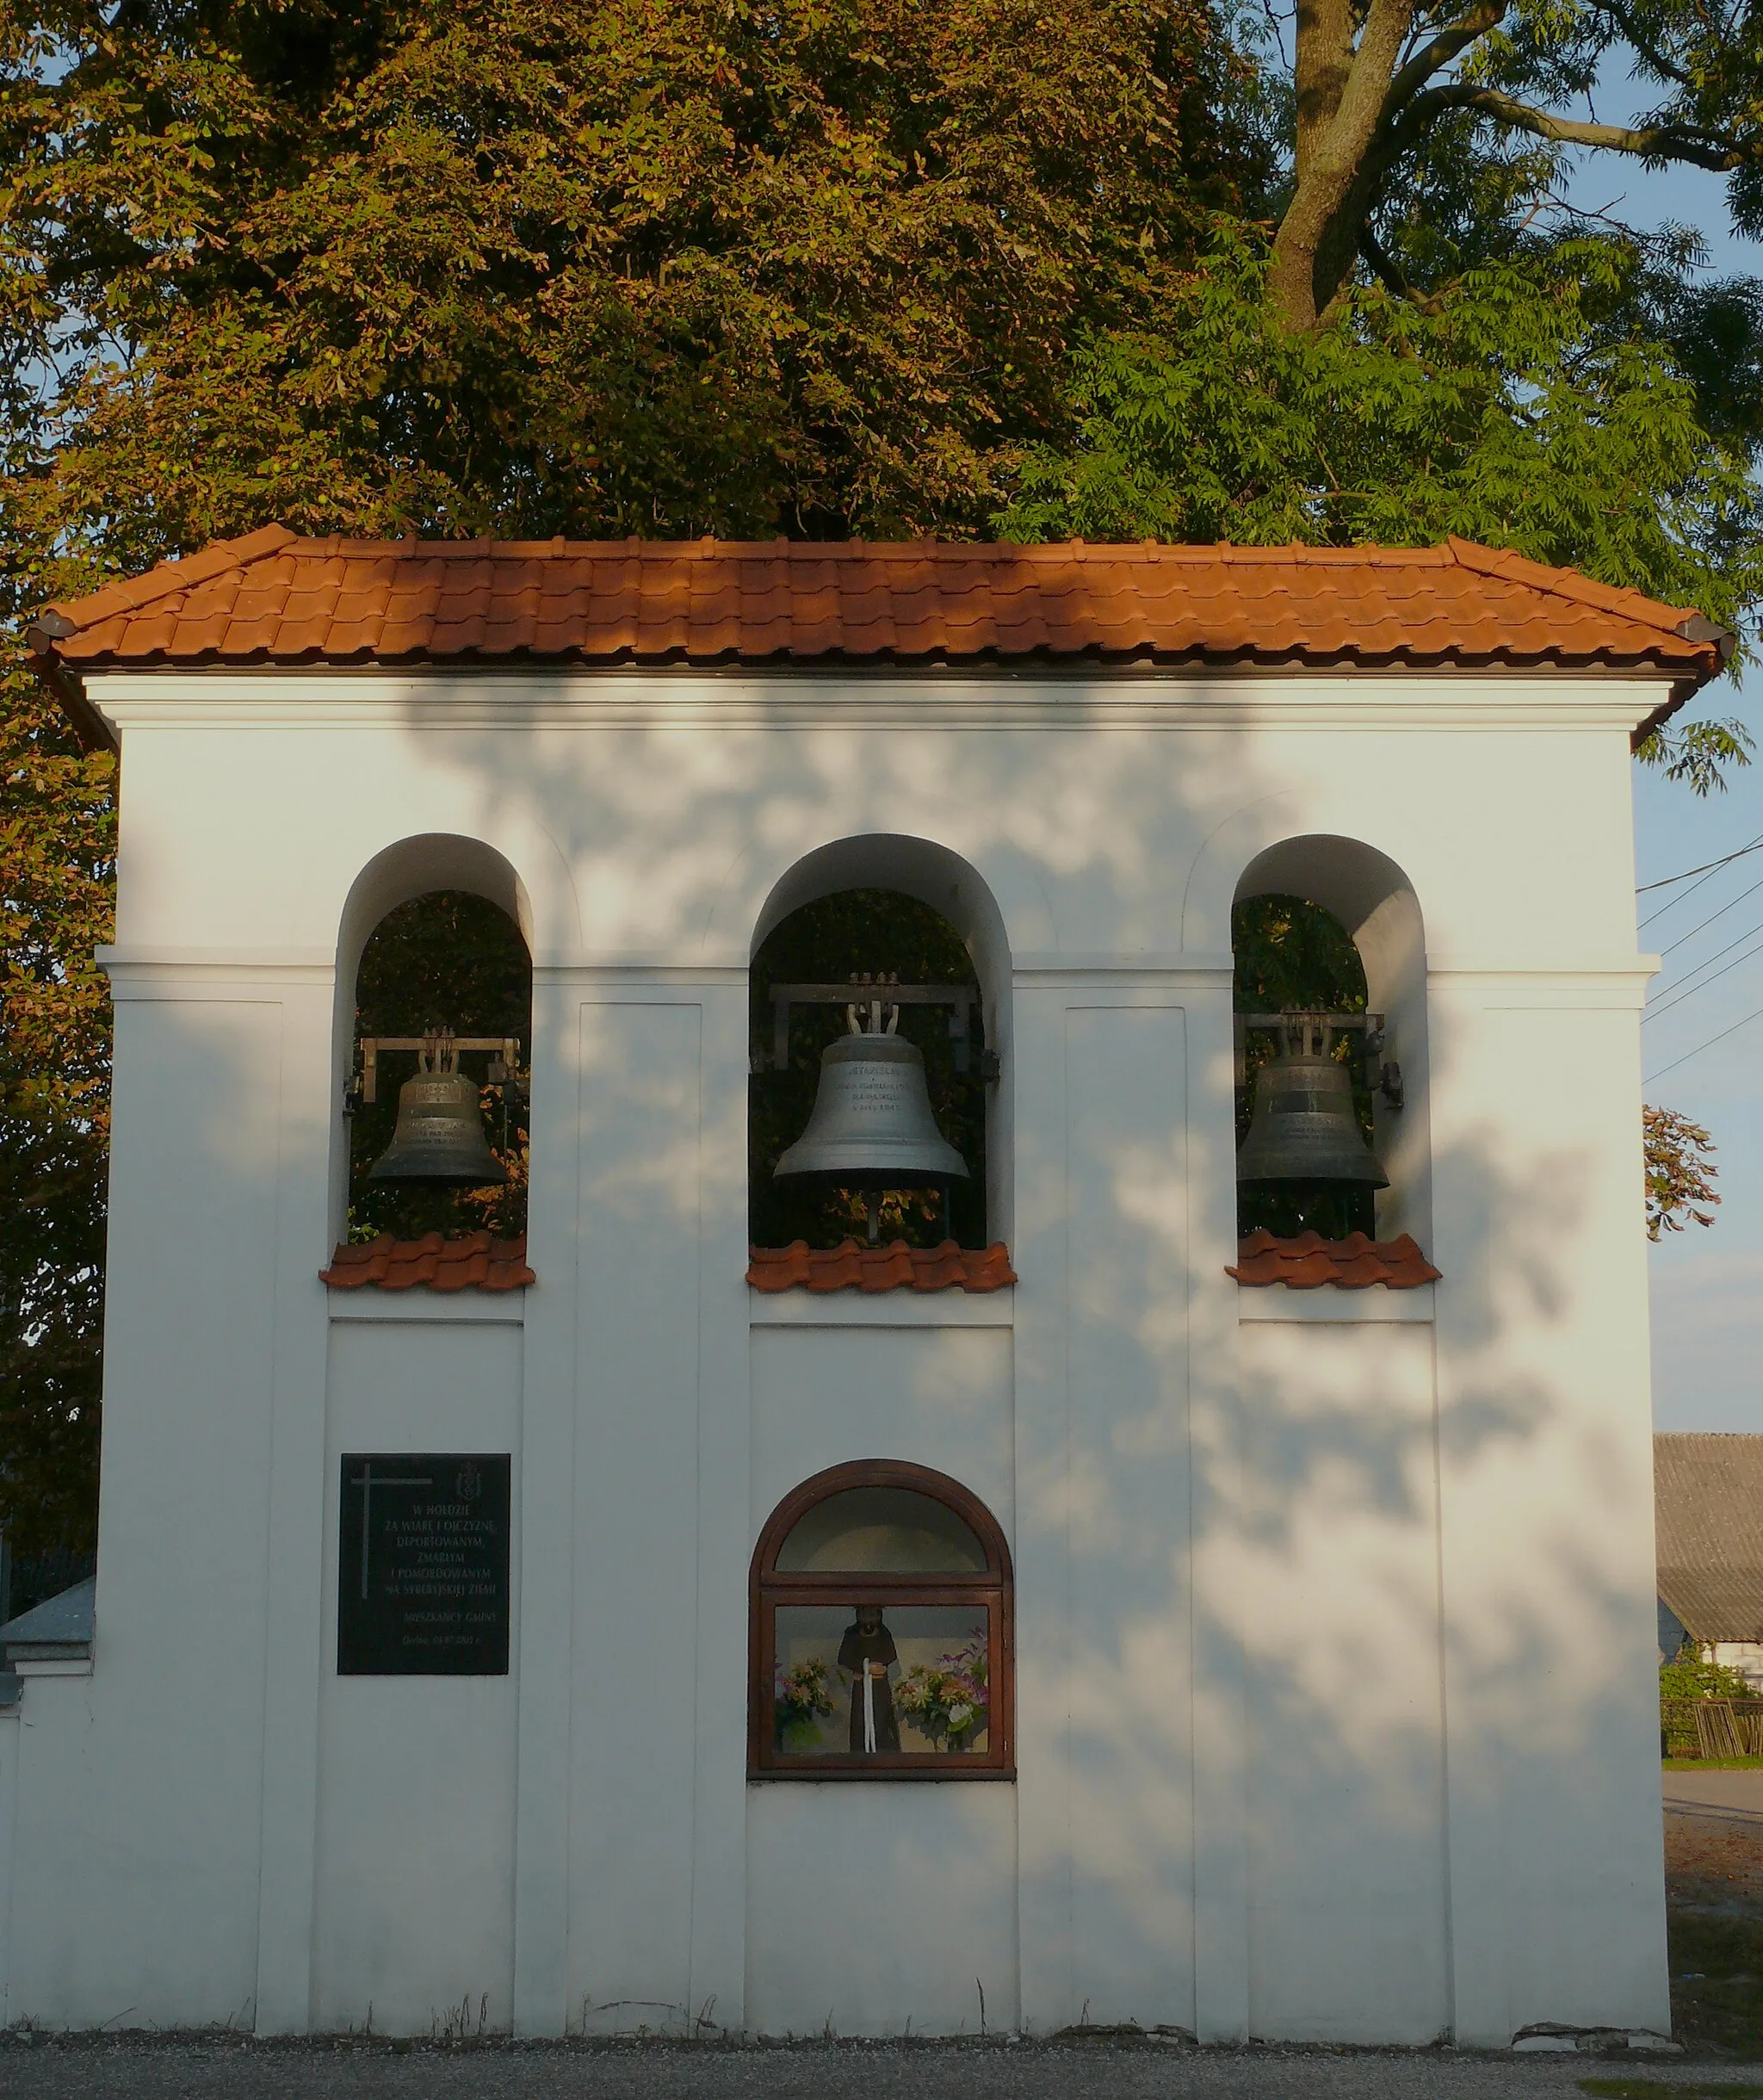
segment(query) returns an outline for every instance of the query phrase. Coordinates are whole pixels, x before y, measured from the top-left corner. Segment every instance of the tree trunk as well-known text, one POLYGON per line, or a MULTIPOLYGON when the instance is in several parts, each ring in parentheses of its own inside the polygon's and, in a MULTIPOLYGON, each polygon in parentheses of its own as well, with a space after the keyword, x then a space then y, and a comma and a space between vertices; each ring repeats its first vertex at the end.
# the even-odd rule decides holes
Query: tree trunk
POLYGON ((1352 0, 1300 0, 1296 25, 1295 193, 1276 236, 1268 285, 1275 312, 1284 327, 1299 333, 1315 333, 1329 303, 1345 282, 1358 253, 1359 232, 1375 189, 1374 147, 1417 0, 1372 0, 1356 42, 1352 0))

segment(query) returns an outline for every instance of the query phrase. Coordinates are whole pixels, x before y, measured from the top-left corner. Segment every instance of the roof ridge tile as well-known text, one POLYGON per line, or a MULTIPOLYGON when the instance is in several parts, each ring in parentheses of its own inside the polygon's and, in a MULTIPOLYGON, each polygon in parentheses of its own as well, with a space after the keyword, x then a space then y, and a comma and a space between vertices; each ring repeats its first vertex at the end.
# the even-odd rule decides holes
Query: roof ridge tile
POLYGON ((77 628, 84 623, 75 616, 83 613, 89 618, 103 617, 114 610, 141 608, 234 568, 242 567, 298 540, 300 536, 281 524, 269 524, 235 539, 214 541, 191 554, 164 561, 138 577, 110 579, 84 598, 54 602, 44 610, 71 621, 77 628))
POLYGON ((1696 616, 1698 608, 1669 606, 1630 587, 1605 585, 1580 572, 1546 565, 1511 548, 1496 548, 1452 536, 1446 543, 1463 566, 1479 573, 1499 575, 1602 610, 1622 613, 1676 639, 1684 639, 1679 631, 1684 622, 1696 616))

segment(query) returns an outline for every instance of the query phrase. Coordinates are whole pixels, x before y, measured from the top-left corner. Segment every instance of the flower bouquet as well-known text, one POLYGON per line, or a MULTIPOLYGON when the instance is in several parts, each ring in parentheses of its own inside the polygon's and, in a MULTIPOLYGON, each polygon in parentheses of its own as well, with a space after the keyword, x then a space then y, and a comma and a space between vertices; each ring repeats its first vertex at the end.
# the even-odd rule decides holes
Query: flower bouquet
POLYGON ((968 1750, 986 1728, 987 1720, 987 1645, 983 1630, 958 1651, 940 1657, 935 1665, 915 1665, 902 1679, 894 1696, 897 1712, 940 1750, 956 1753, 968 1750))
POLYGON ((779 1750, 800 1753, 813 1749, 820 1720, 832 1714, 832 1705, 828 1690, 828 1666, 818 1657, 810 1657, 789 1670, 778 1670, 775 1682, 775 1708, 779 1750))

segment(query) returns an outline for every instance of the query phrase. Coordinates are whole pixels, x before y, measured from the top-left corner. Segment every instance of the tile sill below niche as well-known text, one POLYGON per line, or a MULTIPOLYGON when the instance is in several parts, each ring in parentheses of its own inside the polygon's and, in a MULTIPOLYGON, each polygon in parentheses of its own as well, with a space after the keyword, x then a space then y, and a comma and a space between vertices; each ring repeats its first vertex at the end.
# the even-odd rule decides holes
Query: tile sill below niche
POLYGON ((1407 1234, 1389 1242, 1373 1242, 1357 1232, 1345 1241, 1326 1242, 1312 1231, 1286 1241, 1259 1230, 1241 1240, 1237 1265, 1226 1271, 1237 1279, 1239 1323, 1429 1323, 1434 1319, 1434 1292, 1440 1274, 1407 1234))
POLYGON ((869 1250, 846 1241, 839 1248, 811 1253, 800 1241, 786 1249, 752 1249, 748 1277, 751 1324, 755 1327, 888 1328, 1010 1328, 1013 1323, 1015 1274, 1001 1242, 984 1250, 957 1250, 951 1242, 937 1249, 911 1250, 900 1244, 869 1250))
POLYGON ((319 1279, 326 1285, 331 1320, 522 1324, 527 1287, 536 1280, 525 1261, 525 1240, 492 1241, 486 1232, 448 1240, 436 1232, 419 1241, 399 1242, 387 1235, 370 1243, 339 1245, 319 1279))

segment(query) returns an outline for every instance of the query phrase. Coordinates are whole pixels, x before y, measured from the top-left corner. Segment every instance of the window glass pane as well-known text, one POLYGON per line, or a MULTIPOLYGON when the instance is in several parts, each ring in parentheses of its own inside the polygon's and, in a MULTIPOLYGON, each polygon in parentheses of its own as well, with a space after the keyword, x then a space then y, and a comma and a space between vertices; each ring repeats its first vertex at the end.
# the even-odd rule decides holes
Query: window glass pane
POLYGON ((873 1755, 984 1752, 988 1747, 988 1613, 986 1606, 783 1606, 776 1608, 775 1749, 780 1755, 861 1758, 873 1755))
POLYGON ((867 1486, 835 1494, 812 1508, 790 1531, 779 1551, 776 1567, 784 1572, 856 1571, 927 1573, 984 1573, 987 1563, 980 1541, 961 1517, 934 1498, 906 1489, 867 1486))

